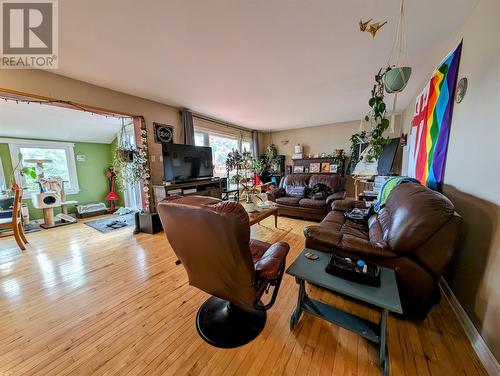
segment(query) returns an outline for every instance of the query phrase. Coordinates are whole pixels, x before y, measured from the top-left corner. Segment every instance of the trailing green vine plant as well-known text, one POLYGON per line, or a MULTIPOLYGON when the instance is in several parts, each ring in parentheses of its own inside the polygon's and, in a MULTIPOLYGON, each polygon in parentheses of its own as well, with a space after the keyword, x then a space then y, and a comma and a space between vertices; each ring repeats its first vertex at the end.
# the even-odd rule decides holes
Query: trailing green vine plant
POLYGON ((371 92, 371 97, 368 103, 371 108, 370 112, 365 117, 365 121, 370 123, 371 127, 371 131, 368 138, 369 146, 371 146, 368 155, 368 160, 371 161, 377 160, 382 154, 384 145, 388 144, 391 140, 387 137, 384 137, 383 134, 388 128, 390 124, 390 120, 386 117, 387 113, 387 107, 384 101, 384 85, 383 78, 385 74, 390 68, 381 68, 375 76, 375 83, 371 92))

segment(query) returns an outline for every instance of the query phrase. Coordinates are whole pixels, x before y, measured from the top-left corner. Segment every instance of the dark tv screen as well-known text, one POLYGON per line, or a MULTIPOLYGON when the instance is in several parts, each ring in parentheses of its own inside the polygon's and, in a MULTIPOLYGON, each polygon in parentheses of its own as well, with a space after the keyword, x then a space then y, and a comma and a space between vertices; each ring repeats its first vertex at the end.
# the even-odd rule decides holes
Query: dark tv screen
POLYGON ((164 175, 165 181, 185 181, 194 180, 202 178, 211 178, 213 174, 212 151, 211 147, 196 146, 179 144, 166 143, 162 145, 163 153, 164 175))

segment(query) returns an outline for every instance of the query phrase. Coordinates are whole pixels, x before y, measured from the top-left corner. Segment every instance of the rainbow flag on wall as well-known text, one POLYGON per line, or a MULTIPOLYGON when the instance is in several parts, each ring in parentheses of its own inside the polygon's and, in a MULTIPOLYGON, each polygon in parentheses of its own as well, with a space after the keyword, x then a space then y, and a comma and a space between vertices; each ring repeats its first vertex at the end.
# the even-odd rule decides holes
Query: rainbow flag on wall
POLYGON ((435 71, 430 80, 422 92, 417 98, 410 136, 410 150, 408 170, 408 176, 415 178, 428 187, 435 190, 440 190, 443 182, 452 115, 454 98, 462 46, 462 41, 444 60, 435 71))

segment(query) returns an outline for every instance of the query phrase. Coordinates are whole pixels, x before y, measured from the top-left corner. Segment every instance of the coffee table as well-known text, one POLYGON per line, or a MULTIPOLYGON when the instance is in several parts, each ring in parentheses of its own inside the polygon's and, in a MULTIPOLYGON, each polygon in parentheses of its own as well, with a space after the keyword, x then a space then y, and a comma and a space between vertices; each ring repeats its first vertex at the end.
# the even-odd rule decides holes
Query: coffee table
POLYGON ((273 215, 274 215, 275 222, 275 226, 277 229, 278 208, 274 206, 270 206, 272 207, 265 208, 261 208, 258 210, 254 212, 250 212, 248 213, 250 226, 254 225, 254 224, 258 223, 264 219, 273 215))
POLYGON ((387 345, 387 320, 389 312, 402 313, 402 310, 394 270, 380 266, 381 282, 381 287, 373 287, 349 281, 325 272, 325 268, 330 259, 330 254, 305 248, 285 272, 294 277, 299 285, 298 300, 297 305, 290 319, 290 330, 295 329, 301 316, 302 312, 306 312, 346 329, 354 332, 379 345, 379 362, 384 375, 389 375, 389 355, 387 345), (381 311, 381 319, 379 323, 372 322, 309 297, 305 288, 305 281, 312 284, 368 304, 377 308, 381 311), (309 260, 303 255, 307 252, 313 252, 320 257, 316 260, 309 260))

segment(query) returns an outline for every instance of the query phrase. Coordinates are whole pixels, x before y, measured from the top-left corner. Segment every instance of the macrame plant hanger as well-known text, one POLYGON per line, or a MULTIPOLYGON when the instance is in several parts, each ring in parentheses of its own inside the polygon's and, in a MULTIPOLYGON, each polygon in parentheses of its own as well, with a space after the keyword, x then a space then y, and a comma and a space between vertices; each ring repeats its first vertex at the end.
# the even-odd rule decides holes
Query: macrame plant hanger
MULTIPOLYGON (((400 12, 392 49, 387 64, 391 69, 397 71, 402 84, 396 90, 392 90, 388 85, 387 80, 385 83, 385 87, 387 92, 394 95, 393 102, 390 125, 390 132, 394 134, 395 112, 396 114, 397 97, 398 93, 402 91, 406 86, 411 74, 411 69, 408 65, 409 60, 406 46, 405 23, 404 0, 401 0, 400 5, 400 12)), ((385 80, 386 80, 388 76, 386 71, 385 80)))
POLYGON ((119 145, 121 149, 126 150, 131 150, 132 148, 132 146, 128 140, 127 135, 126 137, 127 131, 126 129, 124 117, 121 117, 121 125, 119 141, 119 145))

